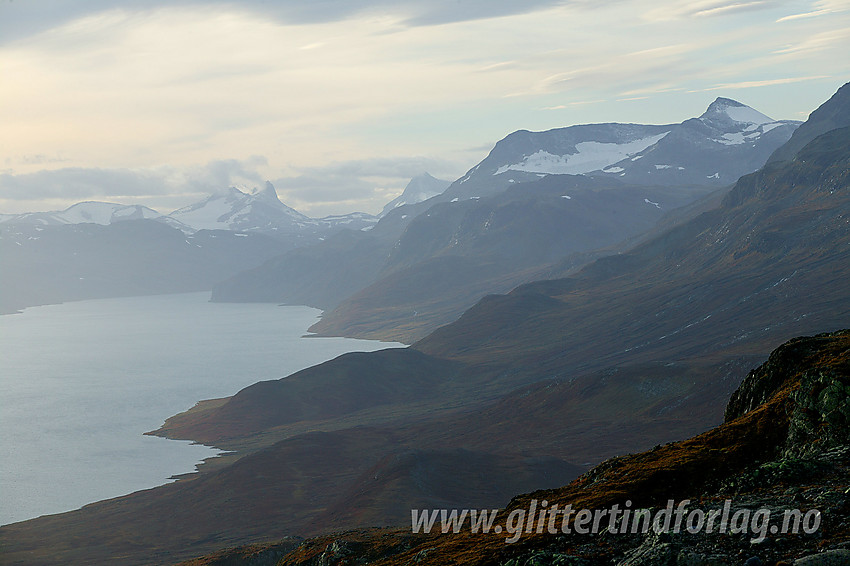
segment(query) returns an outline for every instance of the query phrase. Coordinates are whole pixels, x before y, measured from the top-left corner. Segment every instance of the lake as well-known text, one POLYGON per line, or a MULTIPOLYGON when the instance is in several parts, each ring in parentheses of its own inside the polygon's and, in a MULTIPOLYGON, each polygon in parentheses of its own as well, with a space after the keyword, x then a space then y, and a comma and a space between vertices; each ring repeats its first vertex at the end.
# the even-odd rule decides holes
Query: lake
POLYGON ((191 472, 200 461, 218 453, 208 447, 142 435, 160 426, 166 418, 191 407, 199 400, 228 396, 257 381, 279 378, 350 351, 370 351, 403 345, 354 339, 303 337, 322 312, 308 307, 264 304, 210 304, 208 292, 187 294, 96 300, 29 308, 20 314, 0 315, 0 525, 78 508, 88 503, 167 483, 171 476, 191 472))

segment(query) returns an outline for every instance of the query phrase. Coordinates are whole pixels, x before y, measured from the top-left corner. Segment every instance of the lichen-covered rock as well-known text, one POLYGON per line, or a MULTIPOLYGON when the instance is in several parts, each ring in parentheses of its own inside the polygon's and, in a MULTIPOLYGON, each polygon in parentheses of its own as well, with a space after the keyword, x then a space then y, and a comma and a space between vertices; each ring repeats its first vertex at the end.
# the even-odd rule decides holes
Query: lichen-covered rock
POLYGON ((819 368, 801 373, 800 385, 792 395, 794 407, 790 420, 788 439, 784 453, 785 457, 803 457, 821 453, 832 448, 846 444, 850 436, 850 375, 832 370, 819 368))
MULTIPOLYGON (((836 332, 825 333, 810 337, 795 338, 778 347, 761 366, 751 371, 731 397, 725 412, 724 421, 729 422, 765 403, 785 386, 793 382, 798 374, 806 372, 809 368, 823 365, 824 360, 820 359, 825 344, 833 343, 836 337, 850 336, 850 329, 836 332)), ((850 383, 842 383, 845 388, 842 397, 846 400, 850 383)), ((836 397, 834 402, 840 404, 840 397, 836 397)))
POLYGON ((784 459, 812 457, 837 446, 846 445, 850 436, 850 352, 847 339, 850 331, 845 330, 811 337, 796 338, 777 348, 763 365, 749 373, 728 403, 724 421, 729 422, 751 411, 783 391, 789 393, 789 413, 787 439, 778 456, 784 459))

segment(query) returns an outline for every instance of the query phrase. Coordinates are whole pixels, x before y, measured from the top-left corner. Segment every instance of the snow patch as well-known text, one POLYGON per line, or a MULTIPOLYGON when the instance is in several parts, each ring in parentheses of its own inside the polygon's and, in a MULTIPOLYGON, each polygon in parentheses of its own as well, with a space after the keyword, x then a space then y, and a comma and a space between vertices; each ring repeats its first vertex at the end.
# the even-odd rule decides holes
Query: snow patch
POLYGON ((223 197, 215 197, 209 199, 196 208, 190 207, 186 209, 182 209, 174 212, 170 216, 198 230, 226 230, 230 228, 230 223, 222 219, 228 217, 232 212, 232 205, 223 197))
POLYGON ((563 195, 560 197, 568 200, 571 200, 572 197, 568 195, 563 195))
POLYGON ((654 206, 659 209, 661 209, 661 208, 660 204, 649 200, 648 198, 645 198, 644 201, 646 203, 654 206))
POLYGON ((756 124, 760 125, 774 122, 773 119, 763 114, 748 106, 726 106, 724 112, 733 120, 740 123, 756 124))
POLYGON ((509 165, 505 165, 497 169, 494 175, 502 174, 510 170, 521 171, 533 173, 558 174, 582 174, 603 169, 627 158, 631 157, 663 139, 670 131, 625 143, 581 142, 576 144, 576 153, 563 155, 554 155, 544 150, 540 150, 533 154, 525 157, 521 162, 509 165))

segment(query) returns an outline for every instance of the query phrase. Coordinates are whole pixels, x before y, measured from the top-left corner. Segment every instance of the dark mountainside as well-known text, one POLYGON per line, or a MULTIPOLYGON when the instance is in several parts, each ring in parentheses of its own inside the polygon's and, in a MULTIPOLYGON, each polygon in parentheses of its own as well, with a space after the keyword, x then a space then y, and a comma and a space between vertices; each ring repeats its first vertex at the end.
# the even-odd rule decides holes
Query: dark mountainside
MULTIPOLYGON (((162 431, 173 437, 190 437, 240 452, 211 464, 207 471, 177 483, 88 506, 78 511, 0 527, 4 563, 97 564, 117 560, 125 564, 171 563, 226 547, 360 527, 406 523, 411 507, 493 507, 503 505, 511 494, 564 484, 582 469, 609 457, 692 436, 722 421, 726 402, 746 371, 789 337, 845 327, 850 308, 850 246, 850 127, 815 138, 790 162, 776 164, 741 180, 718 207, 622 255, 597 261, 573 278, 529 284, 505 296, 486 298, 457 321, 409 348, 346 355, 283 379, 255 384, 227 400, 205 403, 168 421, 162 431)), ((743 454, 751 461, 757 443, 741 442, 743 454)), ((685 468, 695 480, 703 466, 685 468)), ((783 429, 774 423, 763 426, 778 434, 783 429)), ((828 104, 850 104, 834 97, 828 104)), ((638 481, 630 471, 622 478, 638 481)))
POLYGON ((850 107, 845 102, 850 96, 850 83, 844 85, 833 95, 829 101, 814 111, 805 122, 803 127, 797 129, 792 135, 790 140, 783 146, 775 151, 769 158, 768 163, 791 160, 807 144, 817 137, 833 129, 850 126, 850 107))
POLYGON ((600 124, 574 126, 541 132, 518 131, 501 140, 485 159, 440 195, 419 204, 393 209, 372 231, 340 235, 316 246, 295 250, 215 287, 213 301, 266 301, 309 304, 329 311, 311 330, 323 335, 385 339, 411 343, 456 318, 486 294, 506 292, 520 284, 536 280, 561 277, 599 257, 626 249, 634 238, 652 229, 665 215, 733 182, 741 175, 758 169, 775 149, 787 141, 799 123, 790 121, 775 121, 736 101, 718 98, 701 117, 670 125, 600 124))
MULTIPOLYGON (((529 566, 538 565, 616 565, 620 566, 778 564, 841 565, 850 563, 850 381, 850 330, 795 339, 779 347, 760 368, 750 372, 729 403, 723 424, 696 437, 605 461, 567 486, 555 490, 537 491, 514 498, 494 523, 504 530, 509 511, 529 509, 532 500, 547 501, 549 509, 571 505, 575 509, 610 509, 614 505, 662 510, 669 500, 690 500, 687 511, 720 509, 726 500, 732 500, 730 516, 741 510, 771 509, 770 525, 779 527, 784 510, 821 511, 820 526, 815 532, 794 534, 756 530, 725 534, 700 532, 620 533, 585 534, 563 533, 560 516, 550 532, 548 521, 513 544, 505 544, 506 534, 470 534, 468 526, 458 534, 439 534, 439 524, 432 535, 412 535, 409 529, 349 532, 310 539, 276 563, 280 565, 359 564, 366 563, 384 566, 408 564, 529 566)), ((607 517, 600 523, 605 531, 607 517)))

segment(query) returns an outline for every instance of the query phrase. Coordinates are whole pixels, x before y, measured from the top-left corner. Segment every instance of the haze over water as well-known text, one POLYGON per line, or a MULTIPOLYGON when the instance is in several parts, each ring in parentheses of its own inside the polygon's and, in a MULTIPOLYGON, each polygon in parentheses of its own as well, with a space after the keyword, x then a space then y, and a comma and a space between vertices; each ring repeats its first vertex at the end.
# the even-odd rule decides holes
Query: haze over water
POLYGON ((228 396, 257 381, 279 378, 350 351, 370 351, 402 345, 363 340, 303 337, 307 328, 318 319, 320 311, 307 307, 264 304, 209 304, 209 293, 184 294, 85 301, 26 309, 22 314, 0 316, 0 525, 70 510, 92 502, 167 483, 170 476, 193 471, 196 463, 218 452, 207 447, 146 436, 142 433, 158 428, 166 418, 193 406, 198 400, 228 396))

